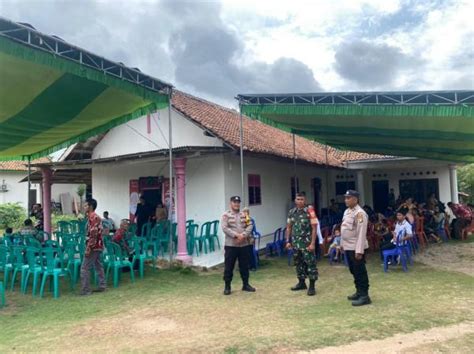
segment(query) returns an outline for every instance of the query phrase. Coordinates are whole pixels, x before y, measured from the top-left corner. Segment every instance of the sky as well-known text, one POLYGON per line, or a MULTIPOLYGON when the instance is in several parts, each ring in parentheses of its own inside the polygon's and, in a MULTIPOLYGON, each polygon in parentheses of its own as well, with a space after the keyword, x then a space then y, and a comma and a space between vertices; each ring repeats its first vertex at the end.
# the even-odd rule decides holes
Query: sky
POLYGON ((73 44, 131 67, 138 67, 141 71, 173 84, 176 88, 221 104, 235 107, 235 95, 239 93, 281 93, 334 91, 431 90, 474 89, 474 1, 434 0, 430 1, 396 0, 267 1, 263 0, 207 1, 163 0, 159 1, 27 0, 0 0, 0 16, 19 22, 27 22, 43 33, 56 35, 73 44))

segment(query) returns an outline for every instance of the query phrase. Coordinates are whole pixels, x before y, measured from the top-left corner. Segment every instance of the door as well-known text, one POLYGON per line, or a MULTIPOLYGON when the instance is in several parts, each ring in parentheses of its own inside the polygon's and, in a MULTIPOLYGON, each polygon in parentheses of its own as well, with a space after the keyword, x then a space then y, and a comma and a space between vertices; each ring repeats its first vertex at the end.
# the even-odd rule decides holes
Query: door
POLYGON ((321 188, 322 184, 320 178, 313 178, 312 181, 313 197, 313 201, 315 209, 317 213, 317 215, 322 215, 320 214, 321 210, 321 188))
POLYGON ((32 206, 37 203, 37 190, 35 189, 30 189, 29 194, 29 202, 30 204, 28 210, 31 210, 32 206))
POLYGON ((372 184, 373 206, 374 211, 382 213, 386 211, 389 203, 389 184, 387 180, 383 180, 379 181, 373 181, 372 184))

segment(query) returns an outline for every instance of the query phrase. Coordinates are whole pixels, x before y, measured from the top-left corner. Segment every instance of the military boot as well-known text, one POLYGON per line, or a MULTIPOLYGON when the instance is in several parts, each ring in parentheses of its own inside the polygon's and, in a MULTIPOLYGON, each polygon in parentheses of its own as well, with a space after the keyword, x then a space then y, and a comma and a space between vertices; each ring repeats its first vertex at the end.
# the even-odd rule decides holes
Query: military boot
POLYGON ((293 287, 290 289, 293 291, 306 290, 307 288, 304 278, 300 278, 298 283, 293 287))
POLYGON ((312 296, 316 295, 315 282, 315 280, 310 280, 310 283, 307 293, 308 296, 312 296))
POLYGON ((358 299, 353 301, 352 304, 352 306, 362 306, 366 305, 371 304, 371 300, 369 296, 367 295, 361 295, 358 299))
POLYGON ((226 295, 230 295, 231 293, 231 284, 230 282, 226 282, 225 284, 225 288, 223 294, 226 295))
POLYGON ((242 289, 242 291, 251 292, 255 292, 256 290, 255 288, 251 286, 248 282, 244 282, 242 289))
POLYGON ((358 300, 360 296, 358 292, 355 292, 355 293, 349 296, 347 296, 347 299, 351 301, 353 301, 358 300))

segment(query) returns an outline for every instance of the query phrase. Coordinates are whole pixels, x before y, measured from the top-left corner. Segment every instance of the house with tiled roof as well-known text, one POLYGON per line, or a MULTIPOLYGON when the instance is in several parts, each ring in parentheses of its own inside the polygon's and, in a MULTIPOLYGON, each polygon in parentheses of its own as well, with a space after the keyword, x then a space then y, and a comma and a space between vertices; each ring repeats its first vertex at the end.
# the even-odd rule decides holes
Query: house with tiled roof
MULTIPOLYGON (((0 161, 0 204, 11 203, 18 203, 25 208, 28 206, 28 183, 26 182, 28 173, 27 161, 12 160, 10 161, 0 161)), ((74 195, 78 185, 74 183, 70 184, 56 183, 52 189, 52 199, 59 203, 61 194, 67 194, 74 195)), ((32 183, 30 190, 30 206, 35 203, 41 202, 42 200, 40 183, 32 183)), ((51 162, 50 158, 45 157, 31 161, 32 164, 47 164, 51 162)), ((35 173, 35 168, 31 171, 35 173)))
MULTIPOLYGON (((306 192, 309 202, 315 205, 320 216, 326 215, 331 198, 343 206, 343 194, 348 188, 362 191, 362 201, 378 210, 386 209, 390 188, 397 195, 416 195, 421 199, 433 192, 443 201, 450 201, 449 167, 446 163, 408 158, 343 151, 297 136, 293 139, 293 135, 244 116, 242 116, 244 163, 244 189, 243 201, 250 209, 259 230, 264 235, 272 235, 276 228, 283 226, 296 189, 306 192)), ((133 120, 112 129, 105 133, 74 145, 67 149, 58 162, 48 164, 53 170, 53 181, 81 171, 90 171, 92 194, 98 201, 98 212, 108 211, 112 219, 134 218, 139 194, 152 206, 169 201, 169 143, 170 137, 168 108, 151 115, 133 120)), ((241 194, 240 145, 240 112, 176 90, 173 95, 171 113, 174 174, 177 185, 174 204, 185 203, 185 216, 199 224, 220 218, 231 196, 241 194)), ((221 251, 199 257, 193 256, 193 263, 208 265, 219 263, 222 259, 221 251)))

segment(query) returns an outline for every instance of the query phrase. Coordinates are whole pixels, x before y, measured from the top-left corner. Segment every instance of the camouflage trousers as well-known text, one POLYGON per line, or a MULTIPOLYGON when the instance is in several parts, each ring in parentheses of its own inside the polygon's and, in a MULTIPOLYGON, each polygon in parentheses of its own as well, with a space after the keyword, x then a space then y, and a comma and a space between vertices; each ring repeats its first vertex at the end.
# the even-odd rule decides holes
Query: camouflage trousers
POLYGON ((294 262, 298 279, 304 279, 308 278, 311 280, 318 280, 318 272, 316 262, 316 256, 314 252, 310 252, 305 250, 294 249, 294 262))

